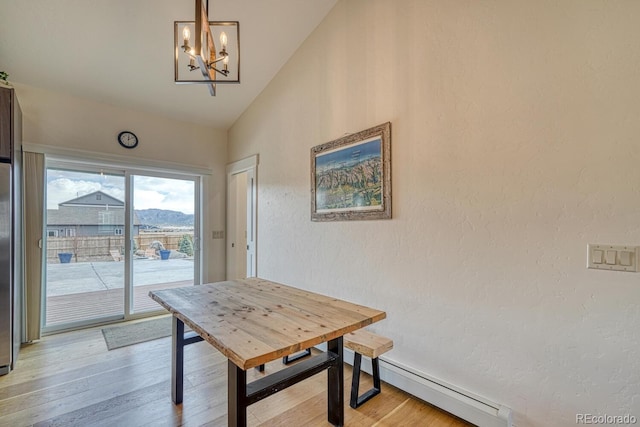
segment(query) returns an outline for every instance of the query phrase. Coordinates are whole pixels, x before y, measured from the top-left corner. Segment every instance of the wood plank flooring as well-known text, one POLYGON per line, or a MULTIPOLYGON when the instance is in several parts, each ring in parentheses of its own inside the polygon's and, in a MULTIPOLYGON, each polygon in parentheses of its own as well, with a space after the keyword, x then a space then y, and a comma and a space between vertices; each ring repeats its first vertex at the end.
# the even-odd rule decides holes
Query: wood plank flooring
MULTIPOLYGON (((214 427, 227 425, 227 363, 224 357, 205 341, 185 347, 185 385, 184 404, 176 406, 170 400, 170 337, 108 351, 99 327, 44 337, 42 341, 23 347, 16 370, 0 378, 0 426, 110 426, 201 426, 214 427)), ((471 425, 384 383, 381 394, 354 411, 348 405, 351 375, 351 367, 345 364, 345 426, 413 426, 454 427, 471 425)), ((249 407, 248 418, 250 426, 328 426, 326 419, 326 373, 321 373, 249 407)), ((266 374, 283 368, 279 360, 266 365, 266 374)), ((360 390, 371 388, 370 377, 364 373, 360 390)), ((263 375, 254 369, 247 371, 250 381, 263 375)))

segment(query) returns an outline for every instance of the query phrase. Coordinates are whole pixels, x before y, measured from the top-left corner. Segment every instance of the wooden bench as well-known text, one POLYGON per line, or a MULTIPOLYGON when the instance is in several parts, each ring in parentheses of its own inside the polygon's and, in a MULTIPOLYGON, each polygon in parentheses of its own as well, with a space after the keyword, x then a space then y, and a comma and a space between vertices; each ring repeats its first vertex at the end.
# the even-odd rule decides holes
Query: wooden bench
POLYGON ((362 329, 345 335, 343 342, 344 347, 348 348, 354 351, 354 357, 350 406, 355 409, 376 395, 380 393, 381 388, 378 357, 393 348, 393 340, 362 329), (372 359, 373 388, 368 391, 361 396, 358 396, 362 354, 372 359))
POLYGON ((160 257, 156 254, 156 250, 152 248, 150 248, 145 250, 145 257, 149 259, 157 259, 160 257))

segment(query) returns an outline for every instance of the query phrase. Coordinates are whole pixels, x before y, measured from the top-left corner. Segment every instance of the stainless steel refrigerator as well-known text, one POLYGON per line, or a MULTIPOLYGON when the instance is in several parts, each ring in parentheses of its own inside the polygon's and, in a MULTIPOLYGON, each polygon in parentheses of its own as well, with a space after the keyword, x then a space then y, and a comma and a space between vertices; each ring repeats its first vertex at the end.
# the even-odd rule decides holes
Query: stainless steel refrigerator
POLYGON ((22 281, 22 244, 21 197, 21 115, 19 106, 13 89, 0 87, 0 375, 6 374, 15 368, 22 337, 21 331, 22 281))

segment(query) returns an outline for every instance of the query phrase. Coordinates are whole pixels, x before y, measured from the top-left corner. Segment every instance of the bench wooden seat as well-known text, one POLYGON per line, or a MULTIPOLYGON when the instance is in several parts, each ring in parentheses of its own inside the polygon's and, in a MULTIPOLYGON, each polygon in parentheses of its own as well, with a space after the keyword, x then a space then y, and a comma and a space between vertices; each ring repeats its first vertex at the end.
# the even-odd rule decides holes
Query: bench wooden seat
POLYGON ((380 393, 381 387, 378 357, 393 348, 393 340, 362 329, 345 335, 343 342, 344 347, 348 348, 354 351, 354 357, 350 406, 355 409, 376 395, 380 393), (359 383, 361 367, 361 361, 362 355, 371 358, 372 362, 373 383, 373 388, 368 391, 361 396, 358 396, 359 383))

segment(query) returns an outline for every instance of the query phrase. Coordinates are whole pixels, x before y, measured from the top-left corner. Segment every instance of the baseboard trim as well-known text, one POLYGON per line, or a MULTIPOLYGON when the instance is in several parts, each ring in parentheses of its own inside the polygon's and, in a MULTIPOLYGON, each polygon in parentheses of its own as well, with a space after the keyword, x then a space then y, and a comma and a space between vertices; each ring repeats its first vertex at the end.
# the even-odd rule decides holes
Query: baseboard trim
MULTIPOLYGON (((411 394, 460 418, 481 427, 512 427, 512 410, 505 406, 492 402, 487 399, 432 377, 387 357, 383 356, 380 359, 380 374, 383 381, 411 394)), ((344 348, 344 359, 346 363, 353 364, 353 350, 344 348)), ((363 358, 361 369, 371 375, 371 361, 367 358, 363 358)), ((325 345, 320 345, 319 349, 324 350, 325 345)))

